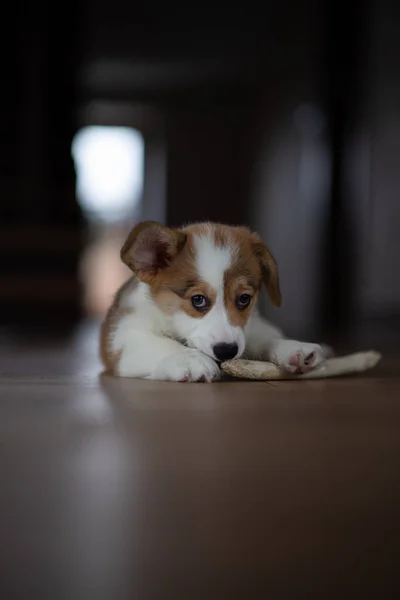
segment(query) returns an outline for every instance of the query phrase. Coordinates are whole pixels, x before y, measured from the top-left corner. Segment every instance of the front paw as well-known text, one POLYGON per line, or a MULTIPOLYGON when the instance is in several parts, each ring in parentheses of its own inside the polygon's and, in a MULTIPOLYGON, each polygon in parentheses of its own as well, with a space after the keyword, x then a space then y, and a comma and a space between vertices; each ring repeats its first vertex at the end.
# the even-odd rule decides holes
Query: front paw
POLYGON ((275 349, 273 360, 282 370, 290 373, 301 374, 309 372, 322 364, 327 357, 324 352, 324 350, 319 344, 307 343, 289 340, 281 340, 275 349))
POLYGON ((149 379, 165 381, 166 380, 181 382, 210 382, 220 378, 220 369, 213 359, 198 351, 193 349, 186 349, 183 351, 169 356, 160 362, 156 367, 149 379))

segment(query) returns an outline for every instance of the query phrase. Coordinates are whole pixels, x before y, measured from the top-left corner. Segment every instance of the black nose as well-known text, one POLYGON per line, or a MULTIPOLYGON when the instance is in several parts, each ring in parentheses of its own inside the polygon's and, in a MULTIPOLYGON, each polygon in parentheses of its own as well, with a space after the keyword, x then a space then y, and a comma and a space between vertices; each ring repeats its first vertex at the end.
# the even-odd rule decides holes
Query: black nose
POLYGON ((213 350, 215 356, 217 360, 222 361, 233 359, 237 355, 238 351, 238 345, 235 343, 230 344, 226 343, 222 343, 214 345, 213 350))

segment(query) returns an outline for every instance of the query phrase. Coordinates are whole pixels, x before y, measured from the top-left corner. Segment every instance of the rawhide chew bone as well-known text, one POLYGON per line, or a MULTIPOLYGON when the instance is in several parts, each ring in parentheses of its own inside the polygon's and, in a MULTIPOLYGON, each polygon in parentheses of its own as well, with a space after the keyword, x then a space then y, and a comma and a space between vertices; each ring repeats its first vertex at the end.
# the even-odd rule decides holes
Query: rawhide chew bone
POLYGON ((228 361, 222 363, 221 367, 224 372, 233 377, 242 379, 261 380, 280 380, 319 379, 335 377, 365 371, 374 368, 383 356, 376 351, 372 350, 328 359, 317 368, 304 374, 295 374, 284 372, 277 366, 270 362, 241 359, 235 359, 228 361))

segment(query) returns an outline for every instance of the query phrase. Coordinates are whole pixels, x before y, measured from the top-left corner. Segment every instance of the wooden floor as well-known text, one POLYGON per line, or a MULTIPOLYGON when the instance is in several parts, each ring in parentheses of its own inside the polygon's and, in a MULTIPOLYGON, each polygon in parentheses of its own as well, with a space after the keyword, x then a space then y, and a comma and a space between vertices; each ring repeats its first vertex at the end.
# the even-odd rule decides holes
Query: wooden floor
POLYGON ((363 377, 314 382, 183 384, 147 382, 99 377, 92 333, 84 330, 66 344, 20 345, 14 340, 7 340, 1 352, 0 409, 1 510, 0 599, 61 600, 222 599, 375 598, 382 600, 400 597, 400 358, 386 357, 375 371, 363 377))

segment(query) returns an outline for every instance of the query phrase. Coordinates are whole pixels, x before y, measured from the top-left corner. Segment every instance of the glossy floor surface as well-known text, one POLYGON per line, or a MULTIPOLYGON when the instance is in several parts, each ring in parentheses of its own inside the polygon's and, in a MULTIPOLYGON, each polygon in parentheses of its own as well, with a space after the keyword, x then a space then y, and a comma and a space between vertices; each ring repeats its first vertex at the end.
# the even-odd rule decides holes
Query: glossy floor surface
POLYGON ((400 552, 400 359, 386 356, 376 370, 361 377, 326 381, 263 383, 229 381, 215 384, 173 384, 99 377, 92 333, 84 330, 67 344, 18 344, 9 339, 1 353, 0 400, 0 597, 5 599, 75 600, 208 599, 389 598, 398 597, 400 552))

